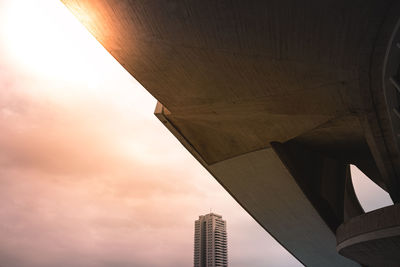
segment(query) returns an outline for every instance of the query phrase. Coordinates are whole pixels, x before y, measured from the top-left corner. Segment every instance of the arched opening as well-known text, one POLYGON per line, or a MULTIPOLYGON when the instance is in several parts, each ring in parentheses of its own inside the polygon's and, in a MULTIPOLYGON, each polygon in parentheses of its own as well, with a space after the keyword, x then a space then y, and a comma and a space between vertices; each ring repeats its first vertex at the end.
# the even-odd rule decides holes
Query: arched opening
POLYGON ((361 205, 365 212, 368 212, 374 210, 394 204, 390 197, 389 194, 377 185, 371 180, 361 171, 355 166, 351 164, 351 175, 354 188, 357 197, 361 205))

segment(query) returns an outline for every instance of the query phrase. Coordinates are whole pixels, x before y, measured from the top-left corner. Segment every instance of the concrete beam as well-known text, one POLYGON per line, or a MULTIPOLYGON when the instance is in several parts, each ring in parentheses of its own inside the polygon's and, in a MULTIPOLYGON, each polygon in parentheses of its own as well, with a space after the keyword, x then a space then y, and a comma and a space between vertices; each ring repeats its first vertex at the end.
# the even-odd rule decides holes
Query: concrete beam
POLYGON ((158 103, 155 114, 160 120, 199 161, 257 222, 294 256, 306 266, 360 266, 337 254, 335 250, 335 236, 334 232, 323 219, 309 200, 275 151, 271 148, 252 152, 214 164, 208 165, 186 139, 164 114, 165 110, 162 105, 158 103))

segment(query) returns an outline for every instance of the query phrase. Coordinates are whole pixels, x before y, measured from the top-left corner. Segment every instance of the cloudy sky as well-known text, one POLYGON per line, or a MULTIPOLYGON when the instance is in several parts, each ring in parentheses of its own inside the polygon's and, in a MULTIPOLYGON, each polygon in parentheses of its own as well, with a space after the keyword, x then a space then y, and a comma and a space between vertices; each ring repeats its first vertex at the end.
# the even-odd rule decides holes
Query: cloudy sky
MULTIPOLYGON (((178 142, 153 115, 156 100, 107 53, 101 46, 77 21, 60 2, 53 0, 0 0, 0 267, 47 266, 169 266, 192 266, 193 248, 193 224, 198 215, 212 211, 222 214, 228 225, 229 259, 230 267, 253 266, 301 266, 293 257, 276 243, 222 188, 178 142)), ((364 206, 369 210, 390 204, 386 194, 378 190, 358 171, 354 169, 356 188, 363 188, 364 195, 358 192, 364 206)))

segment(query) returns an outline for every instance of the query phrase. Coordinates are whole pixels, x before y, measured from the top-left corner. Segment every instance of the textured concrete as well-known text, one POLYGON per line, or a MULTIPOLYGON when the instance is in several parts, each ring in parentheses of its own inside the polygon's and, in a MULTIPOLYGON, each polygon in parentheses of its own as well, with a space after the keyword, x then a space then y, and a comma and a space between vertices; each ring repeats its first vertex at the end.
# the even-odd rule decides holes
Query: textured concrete
MULTIPOLYGON (((269 148, 249 153, 214 164, 208 165, 172 124, 164 114, 165 109, 158 103, 155 114, 158 118, 199 161, 241 205, 250 215, 295 257, 306 266, 360 266, 337 254, 335 247, 335 234, 324 221, 299 187, 296 181, 282 162, 274 149, 269 148)), ((322 197, 319 201, 325 201, 322 197)))
POLYGON ((242 206, 255 217, 261 225, 268 227, 270 234, 283 244, 307 266, 358 266, 358 265, 337 254, 335 250, 335 236, 316 211, 297 185, 293 178, 279 159, 274 150, 270 148, 250 153, 209 166, 209 170, 225 185, 236 198, 241 200, 242 206))
MULTIPOLYGON (((336 263, 337 258, 331 256, 335 241, 326 234, 304 238, 301 226, 293 229, 293 241, 281 235, 282 230, 273 217, 278 216, 280 224, 284 225, 294 219, 304 228, 308 218, 333 235, 339 225, 362 212, 349 180, 348 165, 355 164, 377 184, 389 193, 395 203, 400 202, 400 147, 393 115, 393 101, 389 100, 386 88, 390 78, 397 73, 400 58, 396 57, 398 21, 400 12, 400 2, 393 0, 310 0, 306 1, 288 0, 245 1, 237 0, 202 1, 192 0, 148 1, 142 0, 62 0, 65 4, 114 57, 160 102, 156 114, 187 148, 261 225, 275 236, 287 249, 308 266, 318 266, 322 262, 336 263), (273 192, 274 186, 270 185, 271 174, 282 167, 286 169, 296 191, 288 190, 286 198, 302 196, 305 217, 292 217, 293 209, 273 192), (246 170, 255 176, 244 157, 258 155, 261 161, 272 169, 261 168, 257 177, 232 177, 230 162, 236 162, 236 168, 246 170), (244 189, 247 181, 251 184, 252 179, 265 189, 264 195, 275 196, 267 199, 254 188, 248 187, 244 193, 235 187, 244 189), (270 202, 276 205, 275 211, 265 216, 257 209, 270 208, 270 202), (266 157, 256 151, 273 151, 275 157, 266 157), (310 251, 319 247, 318 257, 310 251), (276 168, 276 158, 282 163, 276 168)), ((283 187, 285 179, 275 178, 283 187)))
POLYGON ((392 196, 397 198, 397 179, 395 173, 400 173, 400 164, 397 151, 388 151, 392 144, 390 126, 385 124, 389 119, 380 93, 381 89, 379 71, 372 76, 369 72, 371 68, 381 68, 386 47, 375 40, 379 38, 385 44, 395 23, 390 20, 395 1, 367 0, 348 1, 340 0, 299 2, 295 1, 158 1, 65 0, 63 1, 113 56, 152 94, 170 111, 169 118, 202 156, 207 163, 214 163, 249 152, 268 147, 271 141, 284 142, 294 138, 306 145, 330 155, 342 157, 346 161, 355 163, 383 188, 389 187, 392 196))
POLYGON ((368 266, 400 266, 400 205, 395 205, 383 208, 353 218, 340 226, 337 231, 337 249, 340 254, 355 260, 368 266))

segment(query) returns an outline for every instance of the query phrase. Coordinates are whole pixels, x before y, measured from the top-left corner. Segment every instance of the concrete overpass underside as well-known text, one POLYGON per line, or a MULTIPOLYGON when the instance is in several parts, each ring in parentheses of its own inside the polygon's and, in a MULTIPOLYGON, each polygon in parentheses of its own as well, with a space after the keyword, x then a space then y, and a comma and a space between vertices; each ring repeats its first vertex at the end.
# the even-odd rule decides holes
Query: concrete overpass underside
MULTIPOLYGON (((379 186, 388 192, 395 203, 400 201, 400 148, 399 144, 400 122, 399 102, 400 96, 400 32, 399 28, 400 2, 385 0, 309 0, 305 1, 289 0, 244 1, 236 0, 203 1, 187 0, 153 1, 139 0, 61 0, 111 54, 159 101, 155 113, 160 120, 261 226, 306 266, 359 266, 354 260, 365 265, 360 254, 343 247, 344 237, 351 238, 361 233, 345 225, 350 221, 366 217, 354 193, 348 164, 354 164, 379 186), (335 234, 340 226, 341 231, 337 241, 335 234)), ((380 231, 380 216, 369 216, 368 220, 375 226, 371 231, 380 231)), ((397 258, 386 257, 385 266, 397 266, 397 258)), ((363 240, 356 244, 360 250, 369 240, 363 240)))

